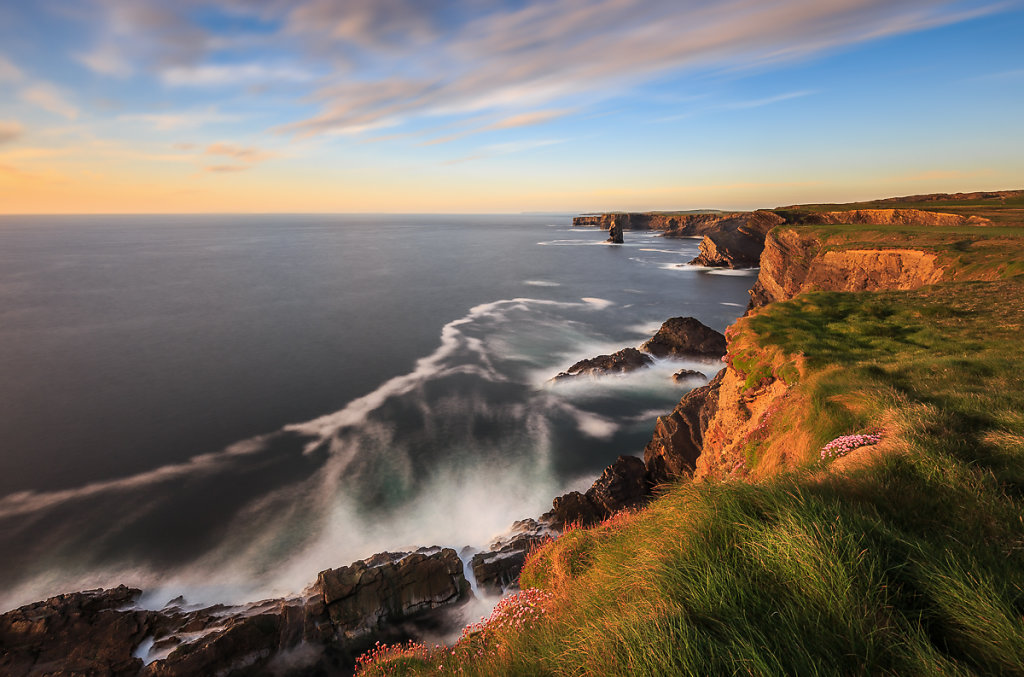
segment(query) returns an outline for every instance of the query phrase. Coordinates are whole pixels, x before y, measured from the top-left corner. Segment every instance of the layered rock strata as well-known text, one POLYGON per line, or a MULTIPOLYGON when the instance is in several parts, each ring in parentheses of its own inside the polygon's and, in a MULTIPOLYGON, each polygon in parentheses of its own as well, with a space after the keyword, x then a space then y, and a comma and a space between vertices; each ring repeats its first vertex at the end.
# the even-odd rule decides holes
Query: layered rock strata
POLYGON ((178 598, 157 612, 136 607, 142 591, 124 586, 62 595, 0 615, 0 674, 13 676, 32 675, 91 675, 165 677, 224 674, 268 675, 301 674, 349 674, 356 655, 370 646, 374 640, 401 641, 423 628, 435 629, 446 621, 440 613, 469 599, 472 593, 455 550, 435 548, 411 553, 383 553, 343 568, 326 570, 300 597, 270 600, 234 607, 219 605, 195 610, 178 598))

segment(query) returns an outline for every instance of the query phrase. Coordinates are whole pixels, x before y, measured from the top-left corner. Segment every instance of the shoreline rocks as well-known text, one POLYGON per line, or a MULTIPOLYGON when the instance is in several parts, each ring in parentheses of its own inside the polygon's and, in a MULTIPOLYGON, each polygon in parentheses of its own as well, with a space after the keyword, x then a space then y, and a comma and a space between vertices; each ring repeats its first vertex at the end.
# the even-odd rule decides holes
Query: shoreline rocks
MULTIPOLYGON (((595 376, 630 372, 650 366, 654 363, 652 356, 658 358, 679 358, 692 357, 704 359, 717 359, 726 353, 726 340, 724 335, 691 317, 675 317, 666 320, 655 334, 638 348, 626 347, 614 353, 578 361, 565 371, 557 374, 550 380, 559 381, 586 375, 595 376)), ((683 370, 673 377, 677 381, 688 376, 704 376, 698 371, 683 370)))
POLYGON ((450 548, 430 548, 411 553, 383 553, 347 566, 321 572, 317 580, 299 597, 266 600, 238 606, 217 605, 197 610, 186 610, 180 597, 159 611, 139 609, 135 605, 143 591, 125 586, 60 595, 0 615, 0 675, 88 675, 174 677, 208 674, 286 675, 291 674, 350 674, 357 655, 371 646, 374 641, 405 641, 427 630, 434 632, 446 627, 445 613, 473 597, 459 556, 450 548))

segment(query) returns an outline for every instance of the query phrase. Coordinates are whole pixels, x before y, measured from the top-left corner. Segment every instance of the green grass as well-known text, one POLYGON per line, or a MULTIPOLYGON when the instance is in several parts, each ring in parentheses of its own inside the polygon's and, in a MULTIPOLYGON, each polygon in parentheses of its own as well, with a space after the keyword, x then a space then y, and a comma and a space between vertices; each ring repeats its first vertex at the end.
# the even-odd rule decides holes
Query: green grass
MULTIPOLYGON (((1021 233, 972 234, 971 246, 960 245, 964 232, 909 231, 909 235, 954 257, 976 248, 975 241, 1007 243, 1000 261, 996 249, 955 261, 994 274, 986 281, 949 282, 909 292, 811 293, 762 309, 730 330, 730 344, 743 348, 732 360, 750 377, 766 377, 767 355, 802 356, 799 378, 789 373, 793 406, 774 416, 768 432, 811 441, 792 455, 800 461, 761 481, 708 481, 677 484, 642 512, 621 515, 592 529, 571 531, 531 556, 520 582, 552 594, 545 612, 526 625, 497 633, 486 648, 464 641, 415 665, 378 663, 367 674, 442 674, 522 675, 1024 675, 1024 341, 1024 280, 1004 263, 1022 249, 1021 233), (871 461, 837 470, 816 458, 823 442, 873 426, 884 427, 886 450, 871 461)), ((908 229, 826 227, 821 235, 855 243, 908 234, 908 229)))

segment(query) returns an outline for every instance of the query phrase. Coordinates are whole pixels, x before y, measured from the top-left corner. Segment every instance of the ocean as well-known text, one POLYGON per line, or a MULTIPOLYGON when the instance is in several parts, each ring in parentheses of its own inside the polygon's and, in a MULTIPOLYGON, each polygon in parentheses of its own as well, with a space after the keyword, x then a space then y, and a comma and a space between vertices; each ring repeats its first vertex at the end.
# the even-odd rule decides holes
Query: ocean
POLYGON ((313 215, 0 217, 0 581, 0 611, 62 592, 123 583, 143 587, 155 608, 181 593, 194 603, 238 602, 299 592, 324 568, 342 566, 377 552, 426 545, 484 547, 515 520, 542 514, 556 495, 585 487, 620 454, 641 455, 657 416, 668 412, 685 391, 670 375, 684 366, 712 375, 721 365, 698 361, 663 361, 634 374, 549 382, 575 361, 643 342, 670 316, 690 315, 721 331, 743 312, 754 271, 714 271, 681 265, 696 255, 699 240, 628 231, 624 246, 605 245, 597 229, 572 229, 569 216, 313 215))

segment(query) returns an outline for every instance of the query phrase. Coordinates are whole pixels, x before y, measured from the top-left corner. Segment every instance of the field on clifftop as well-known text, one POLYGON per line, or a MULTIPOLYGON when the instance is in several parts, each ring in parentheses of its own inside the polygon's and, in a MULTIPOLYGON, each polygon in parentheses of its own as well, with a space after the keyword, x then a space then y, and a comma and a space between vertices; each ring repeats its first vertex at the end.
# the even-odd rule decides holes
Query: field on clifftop
POLYGON ((729 330, 729 365, 737 385, 728 408, 736 420, 736 439, 725 440, 720 454, 698 465, 700 480, 675 483, 645 510, 616 515, 596 528, 571 530, 531 555, 520 581, 526 592, 506 602, 490 623, 470 630, 453 648, 398 648, 383 652, 360 669, 371 674, 580 675, 835 674, 950 675, 1024 674, 1024 266, 1024 230, 1011 206, 982 200, 983 215, 999 225, 948 227, 873 225, 783 226, 823 250, 905 248, 937 255, 940 282, 914 289, 852 292, 812 291, 755 310, 729 330), (859 435, 833 455, 821 453, 831 441, 859 435))

